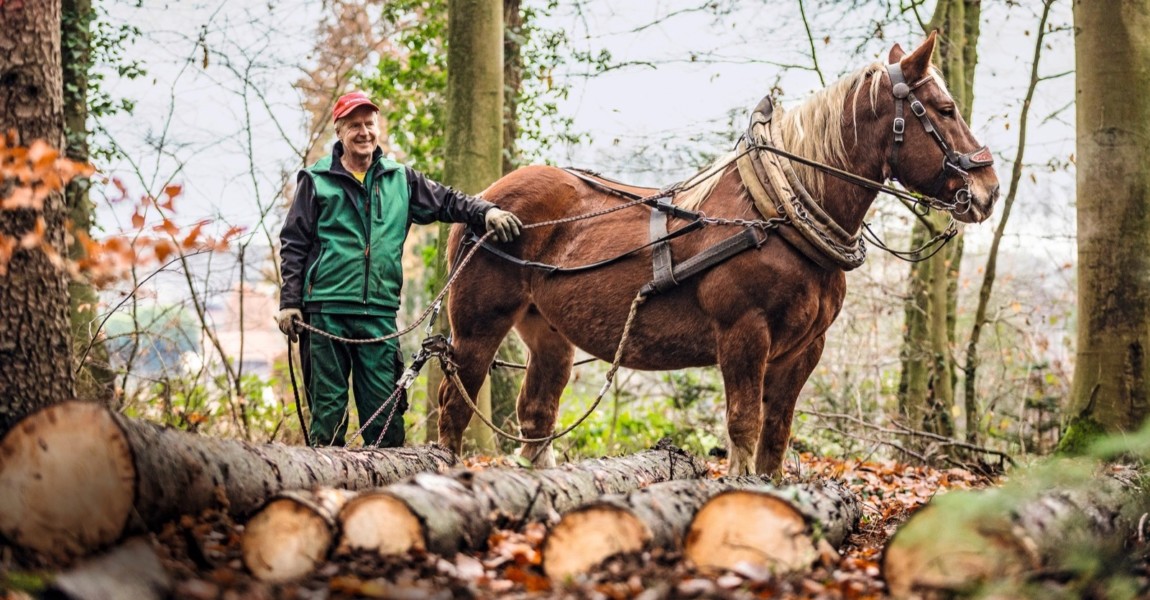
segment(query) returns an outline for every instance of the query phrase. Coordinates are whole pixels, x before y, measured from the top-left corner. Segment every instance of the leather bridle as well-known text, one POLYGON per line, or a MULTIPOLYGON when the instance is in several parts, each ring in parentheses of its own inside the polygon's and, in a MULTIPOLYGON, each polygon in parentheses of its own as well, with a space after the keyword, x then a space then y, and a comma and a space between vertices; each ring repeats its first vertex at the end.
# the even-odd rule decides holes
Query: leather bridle
POLYGON ((965 186, 956 192, 952 204, 952 211, 957 211, 959 215, 969 209, 971 196, 970 187, 972 183, 969 172, 974 169, 987 167, 993 164, 993 156, 987 146, 983 146, 969 153, 959 154, 953 148, 941 135, 927 114, 925 106, 915 96, 913 91, 932 81, 934 76, 929 75, 911 85, 906 82, 900 64, 896 63, 885 65, 892 84, 892 93, 895 99, 895 117, 893 123, 894 140, 889 161, 891 169, 891 178, 906 183, 900 175, 899 156, 899 149, 904 140, 906 121, 904 117, 904 101, 909 102, 910 109, 941 150, 943 154, 943 165, 927 194, 935 198, 944 185, 951 171, 956 172, 964 179, 965 186), (957 210, 965 204, 965 209, 957 210))

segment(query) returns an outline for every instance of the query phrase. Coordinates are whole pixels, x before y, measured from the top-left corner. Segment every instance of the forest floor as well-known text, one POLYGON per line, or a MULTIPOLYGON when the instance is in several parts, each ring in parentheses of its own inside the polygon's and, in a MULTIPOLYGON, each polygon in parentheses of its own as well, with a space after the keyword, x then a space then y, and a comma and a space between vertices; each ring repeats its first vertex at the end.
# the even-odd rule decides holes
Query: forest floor
MULTIPOLYGON (((810 573, 785 579, 747 569, 740 572, 702 573, 691 567, 675 552, 653 551, 610 559, 592 575, 561 584, 551 583, 540 569, 540 549, 546 530, 542 524, 530 524, 518 531, 498 530, 492 534, 485 552, 448 558, 423 553, 391 558, 359 555, 337 556, 307 579, 292 584, 270 585, 255 580, 242 566, 240 545, 243 527, 222 513, 212 512, 171 523, 149 538, 174 583, 175 599, 321 599, 366 598, 421 599, 484 598, 660 599, 669 598, 798 598, 857 599, 886 597, 878 563, 887 540, 912 511, 945 490, 985 487, 994 481, 962 469, 939 470, 896 463, 830 459, 803 454, 798 463, 788 460, 786 479, 838 478, 844 480, 859 496, 864 505, 862 522, 838 555, 824 555, 810 573)), ((503 459, 469 458, 468 468, 479 470, 501 465, 503 459)), ((713 477, 726 474, 726 461, 712 459, 709 463, 713 477)), ((7 551, 0 566, 17 567, 20 561, 7 551)), ((4 600, 30 597, 19 591, 0 592, 4 600)), ((51 565, 40 564, 41 572, 51 573, 51 565)))

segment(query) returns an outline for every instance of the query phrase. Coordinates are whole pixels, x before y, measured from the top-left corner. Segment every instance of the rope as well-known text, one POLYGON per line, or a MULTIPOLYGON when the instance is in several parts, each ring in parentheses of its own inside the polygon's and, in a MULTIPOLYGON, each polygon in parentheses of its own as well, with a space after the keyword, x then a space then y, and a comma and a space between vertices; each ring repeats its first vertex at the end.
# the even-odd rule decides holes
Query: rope
POLYGON ((627 341, 639 307, 648 297, 639 292, 632 302, 612 364, 605 377, 605 382, 591 406, 573 423, 563 430, 544 437, 536 438, 525 438, 508 433, 500 428, 484 415, 466 390, 458 376, 457 367, 451 360, 440 357, 442 368, 468 406, 481 421, 495 433, 506 439, 525 444, 541 444, 550 442, 569 433, 579 426, 594 412, 609 388, 620 365, 625 345, 627 341))
POLYGON ((302 409, 300 399, 300 395, 297 387, 292 354, 292 342, 290 337, 288 337, 288 358, 289 376, 295 401, 295 405, 296 411, 304 438, 305 445, 310 445, 309 435, 302 409))

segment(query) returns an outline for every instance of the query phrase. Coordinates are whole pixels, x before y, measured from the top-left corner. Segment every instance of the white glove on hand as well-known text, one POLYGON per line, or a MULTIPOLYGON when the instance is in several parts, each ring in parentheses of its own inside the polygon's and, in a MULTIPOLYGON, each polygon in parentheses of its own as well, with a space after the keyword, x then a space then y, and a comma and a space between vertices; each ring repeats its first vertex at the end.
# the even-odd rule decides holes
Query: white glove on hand
POLYGON ((510 242, 520 235, 522 228, 522 223, 518 217, 511 213, 498 208, 490 208, 485 215, 485 223, 487 231, 494 231, 496 239, 501 242, 510 242))
POLYGON ((288 336, 292 342, 298 341, 296 321, 303 321, 302 310, 295 308, 286 308, 280 310, 275 317, 278 326, 282 333, 288 336))

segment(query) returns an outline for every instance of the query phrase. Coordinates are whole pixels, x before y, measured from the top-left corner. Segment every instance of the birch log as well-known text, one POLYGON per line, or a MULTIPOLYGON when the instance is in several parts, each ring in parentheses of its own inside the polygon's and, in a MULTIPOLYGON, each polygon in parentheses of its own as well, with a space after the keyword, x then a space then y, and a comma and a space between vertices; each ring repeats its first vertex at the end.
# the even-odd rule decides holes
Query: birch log
POLYGON ((624 457, 590 460, 541 471, 497 468, 476 472, 461 470, 443 475, 419 473, 410 480, 346 497, 335 523, 312 506, 315 502, 273 502, 259 512, 248 525, 243 541, 245 562, 254 575, 268 581, 284 581, 304 576, 318 564, 315 557, 326 557, 332 550, 328 541, 338 536, 338 552, 365 551, 392 556, 415 549, 450 555, 462 550, 483 547, 495 523, 556 520, 561 512, 606 493, 618 493, 672 478, 696 478, 705 473, 705 466, 689 454, 664 444, 655 449, 624 457), (322 523, 331 528, 328 533, 315 534, 322 523), (287 540, 295 536, 306 536, 308 541, 287 540))
MULTIPOLYGON (((883 554, 882 571, 891 595, 898 598, 917 597, 948 597, 975 590, 985 584, 1024 580, 1040 571, 1056 578, 1092 561, 1112 569, 1133 554, 1127 542, 1143 534, 1150 498, 1144 478, 1133 470, 1112 467, 1105 473, 1088 475, 1073 481, 1055 481, 1048 476, 1017 478, 1005 488, 951 492, 937 497, 913 515, 894 535, 883 554)), ((1072 471, 1079 467, 1063 459, 1059 470, 1072 471)))
POLYGON ((112 543, 129 531, 141 527, 153 528, 182 514, 197 514, 206 509, 223 509, 236 516, 245 516, 281 490, 334 486, 351 490, 380 487, 421 471, 442 470, 455 463, 450 451, 436 446, 413 448, 356 450, 337 448, 316 449, 278 444, 259 445, 192 434, 124 417, 91 403, 72 402, 55 405, 28 416, 5 433, 0 443, 0 535, 16 544, 55 557, 77 556, 112 543))
POLYGON ((826 543, 837 551, 856 526, 861 516, 861 502, 842 482, 831 480, 789 486, 781 488, 764 487, 733 490, 719 493, 698 510, 689 527, 684 544, 685 556, 700 568, 731 569, 743 563, 781 574, 801 572, 809 568, 819 556, 820 544, 826 543))
POLYGON ((547 532, 542 551, 542 564, 545 574, 558 581, 586 572, 612 555, 650 548, 679 549, 694 514, 704 503, 719 492, 740 488, 765 486, 770 484, 770 476, 746 476, 715 479, 683 480, 660 483, 625 494, 611 495, 582 505, 565 513, 560 521, 547 532))
POLYGON ((269 501, 245 526, 241 546, 244 563, 258 579, 275 583, 289 581, 303 574, 310 573, 328 558, 328 552, 336 535, 338 514, 347 501, 355 496, 356 492, 331 488, 323 488, 315 490, 294 490, 282 492, 269 501))

